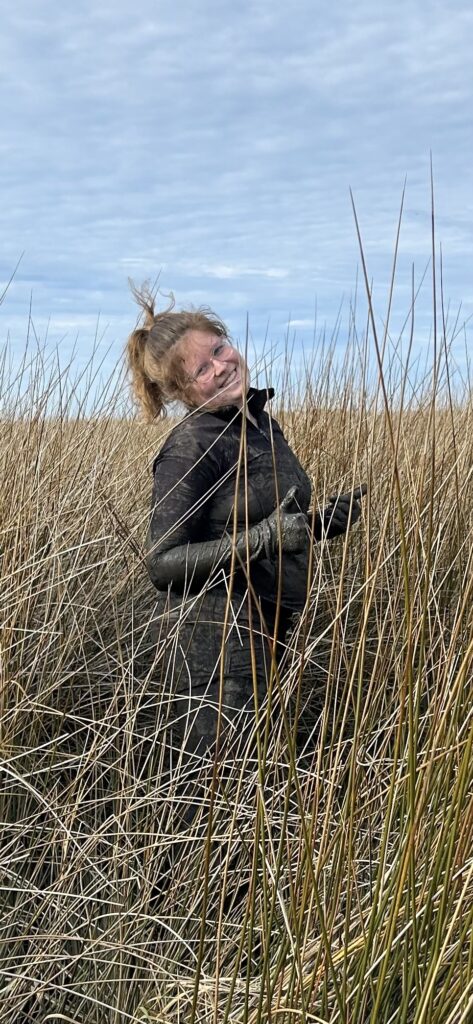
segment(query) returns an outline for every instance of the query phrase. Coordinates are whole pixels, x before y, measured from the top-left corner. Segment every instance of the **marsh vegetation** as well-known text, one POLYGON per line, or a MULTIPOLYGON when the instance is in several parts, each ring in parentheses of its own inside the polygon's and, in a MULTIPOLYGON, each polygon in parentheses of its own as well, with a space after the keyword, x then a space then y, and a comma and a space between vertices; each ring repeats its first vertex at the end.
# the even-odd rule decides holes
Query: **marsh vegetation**
POLYGON ((294 377, 289 353, 276 385, 275 413, 312 481, 316 500, 366 480, 370 489, 362 521, 346 538, 314 550, 314 578, 304 614, 294 621, 286 656, 255 727, 259 740, 222 777, 208 759, 201 762, 199 783, 205 790, 201 816, 183 829, 180 812, 193 783, 175 750, 171 765, 166 755, 171 713, 169 685, 159 672, 165 636, 156 644, 151 631, 154 596, 143 562, 143 543, 149 507, 152 458, 170 422, 146 426, 121 410, 123 386, 96 388, 90 373, 87 404, 81 407, 72 368, 62 376, 39 352, 13 376, 4 364, 1 426, 1 851, 0 855, 1 1021, 5 1024, 51 1021, 110 1024, 129 1021, 293 1024, 460 1024, 471 1019, 473 1004, 473 787, 472 729, 473 583, 473 403, 470 382, 453 364, 447 325, 431 350, 430 369, 411 359, 408 344, 360 336, 352 327, 343 364, 321 340, 294 377))

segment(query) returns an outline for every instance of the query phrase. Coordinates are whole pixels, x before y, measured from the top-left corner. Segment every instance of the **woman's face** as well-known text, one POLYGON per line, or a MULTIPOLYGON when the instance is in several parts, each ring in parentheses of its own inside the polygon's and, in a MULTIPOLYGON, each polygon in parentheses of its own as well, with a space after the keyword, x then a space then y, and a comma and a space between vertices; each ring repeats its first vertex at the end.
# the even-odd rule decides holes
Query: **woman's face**
POLYGON ((194 407, 204 405, 209 409, 232 405, 241 406, 250 383, 250 375, 244 359, 225 337, 201 330, 189 330, 179 343, 179 347, 185 372, 190 380, 185 391, 186 403, 194 407))

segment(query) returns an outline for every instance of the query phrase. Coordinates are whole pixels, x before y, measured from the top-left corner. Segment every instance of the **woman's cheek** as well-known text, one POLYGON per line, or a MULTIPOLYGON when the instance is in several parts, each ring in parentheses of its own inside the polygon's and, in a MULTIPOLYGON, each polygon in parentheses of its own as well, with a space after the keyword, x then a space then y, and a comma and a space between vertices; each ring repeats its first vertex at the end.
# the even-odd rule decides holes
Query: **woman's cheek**
POLYGON ((245 388, 246 391, 250 385, 250 376, 249 369, 247 365, 243 356, 240 356, 240 373, 242 384, 245 388))

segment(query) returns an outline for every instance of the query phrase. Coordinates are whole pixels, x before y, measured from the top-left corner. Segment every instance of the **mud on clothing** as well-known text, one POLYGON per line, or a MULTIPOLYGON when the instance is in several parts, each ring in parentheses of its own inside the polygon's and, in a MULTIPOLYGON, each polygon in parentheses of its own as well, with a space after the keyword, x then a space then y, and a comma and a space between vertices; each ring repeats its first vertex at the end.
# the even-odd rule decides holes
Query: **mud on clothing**
POLYGON ((222 537, 247 536, 250 529, 271 514, 292 486, 298 486, 293 511, 308 512, 311 494, 310 481, 276 421, 264 409, 267 399, 273 397, 273 389, 249 389, 247 407, 258 423, 257 427, 234 406, 210 411, 192 411, 171 431, 155 460, 151 518, 147 541, 149 574, 158 591, 157 615, 162 637, 165 618, 169 637, 168 669, 173 678, 177 721, 186 721, 186 747, 192 750, 214 741, 218 710, 219 680, 223 676, 222 705, 230 725, 245 707, 254 710, 254 673, 260 698, 265 694, 275 628, 277 594, 280 585, 280 605, 276 655, 279 660, 291 613, 302 608, 306 599, 309 543, 306 551, 267 558, 264 549, 250 551, 250 560, 240 554, 231 573, 231 559, 216 557, 222 537), (231 612, 226 629, 224 625, 229 590, 231 594, 231 612), (225 651, 225 666, 213 664, 225 651), (250 620, 255 643, 250 645, 250 620), (187 700, 187 718, 182 717, 187 700), (264 616, 260 621, 258 604, 264 616))
MULTIPOLYGON (((147 544, 150 576, 158 590, 167 590, 169 585, 174 593, 197 593, 210 576, 207 563, 201 572, 199 563, 190 557, 195 551, 194 545, 221 539, 245 530, 270 515, 293 485, 297 486, 296 500, 290 511, 308 513, 311 494, 310 481, 275 420, 263 409, 273 390, 249 389, 248 408, 258 422, 257 428, 235 407, 190 413, 174 428, 153 463, 154 481, 151 518, 147 544), (242 445, 242 424, 246 431, 246 444, 242 445)), ((280 580, 278 556, 271 561, 262 552, 247 565, 238 564, 233 576, 233 592, 245 593, 249 578, 258 598, 276 602, 279 582, 281 582, 281 605, 293 611, 302 609, 306 598, 309 540, 306 552, 283 554, 280 580)), ((222 570, 219 564, 209 578, 229 582, 229 560, 222 570)))
POLYGON ((160 690, 172 694, 174 745, 193 753, 202 753, 215 739, 219 729, 219 750, 222 755, 242 751, 250 733, 254 732, 256 712, 260 713, 266 697, 273 650, 276 663, 280 663, 285 651, 285 641, 289 623, 289 615, 282 610, 276 627, 273 604, 262 602, 258 608, 251 606, 246 596, 233 595, 230 599, 223 588, 217 586, 183 602, 182 597, 171 594, 158 600, 159 617, 156 621, 162 638, 166 638, 166 649, 158 672, 161 677, 160 690))

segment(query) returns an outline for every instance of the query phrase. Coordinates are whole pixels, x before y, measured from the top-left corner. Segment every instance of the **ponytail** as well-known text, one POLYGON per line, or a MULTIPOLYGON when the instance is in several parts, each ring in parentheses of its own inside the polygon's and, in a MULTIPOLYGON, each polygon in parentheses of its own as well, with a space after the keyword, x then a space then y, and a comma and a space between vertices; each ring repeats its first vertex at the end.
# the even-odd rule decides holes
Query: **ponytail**
POLYGON ((128 363, 134 397, 147 421, 151 421, 155 419, 166 415, 162 388, 158 381, 151 380, 145 369, 145 355, 149 332, 147 328, 138 328, 130 334, 127 344, 127 353, 128 363))

